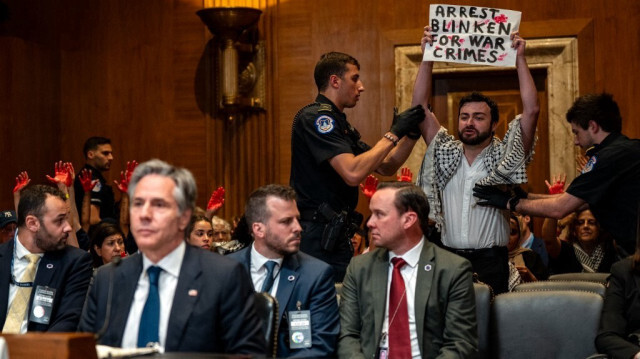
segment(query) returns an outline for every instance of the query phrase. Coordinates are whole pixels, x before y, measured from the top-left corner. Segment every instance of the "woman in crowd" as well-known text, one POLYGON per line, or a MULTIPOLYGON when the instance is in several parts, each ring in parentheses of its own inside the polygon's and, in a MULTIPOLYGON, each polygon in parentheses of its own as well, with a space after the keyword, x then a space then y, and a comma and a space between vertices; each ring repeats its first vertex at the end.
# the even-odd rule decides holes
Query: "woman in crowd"
POLYGON ((193 215, 192 214, 190 222, 185 231, 187 244, 209 250, 211 246, 213 235, 213 227, 211 222, 207 216, 203 213, 197 213, 193 215))
POLYGON ((611 359, 640 359, 640 230, 639 228, 635 254, 612 265, 604 302, 599 333, 596 339, 596 345, 600 353, 608 354, 611 359))
POLYGON ((542 260, 538 254, 532 250, 527 248, 523 248, 521 245, 524 240, 523 234, 524 230, 524 226, 519 217, 512 213, 510 215, 510 235, 508 245, 510 267, 509 290, 521 282, 529 282, 548 279, 548 272, 542 260))
POLYGON ((576 212, 573 221, 569 222, 570 228, 566 241, 558 237, 557 220, 546 218, 543 227, 543 237, 549 257, 549 267, 551 272, 555 274, 581 272, 609 272, 612 264, 620 259, 612 239, 608 235, 601 233, 599 223, 589 209, 576 212))
POLYGON ((93 260, 93 264, 94 268, 97 268, 112 261, 114 257, 122 257, 126 255, 124 248, 124 236, 119 226, 113 222, 102 221, 93 227, 90 232, 91 241, 90 244, 90 250, 93 260))

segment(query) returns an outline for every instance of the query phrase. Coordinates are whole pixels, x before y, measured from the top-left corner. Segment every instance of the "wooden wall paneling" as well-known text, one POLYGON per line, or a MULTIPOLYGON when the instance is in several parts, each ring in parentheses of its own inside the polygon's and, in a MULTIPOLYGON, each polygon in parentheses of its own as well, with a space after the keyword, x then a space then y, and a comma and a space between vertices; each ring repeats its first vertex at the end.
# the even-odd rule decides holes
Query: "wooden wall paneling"
POLYGON ((22 171, 28 171, 32 184, 45 183, 45 174, 53 174, 53 164, 58 158, 60 143, 57 134, 60 133, 59 114, 60 93, 57 87, 60 81, 58 52, 50 45, 11 36, 0 36, 0 100, 0 120, 5 134, 0 142, 0 154, 3 159, 3 169, 0 173, 0 210, 14 209, 12 191, 15 184, 15 177, 22 171))

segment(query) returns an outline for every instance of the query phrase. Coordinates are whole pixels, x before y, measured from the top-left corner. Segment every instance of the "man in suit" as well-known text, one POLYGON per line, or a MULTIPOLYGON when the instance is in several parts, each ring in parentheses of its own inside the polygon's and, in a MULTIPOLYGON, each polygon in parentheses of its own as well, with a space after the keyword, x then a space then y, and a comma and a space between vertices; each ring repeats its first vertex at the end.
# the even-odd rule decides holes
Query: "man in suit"
POLYGON ((371 358, 379 352, 380 357, 401 358, 421 357, 426 358, 469 358, 477 356, 477 331, 474 295, 470 262, 465 259, 439 248, 427 241, 424 235, 427 231, 429 207, 426 196, 417 186, 406 182, 381 183, 370 201, 371 217, 368 223, 376 250, 354 258, 347 269, 340 305, 341 329, 337 352, 341 358, 371 358))
POLYGON ((67 332, 76 330, 92 272, 90 255, 85 251, 65 244, 72 229, 68 221, 70 208, 64 194, 56 188, 42 185, 34 185, 22 191, 18 209, 18 232, 16 236, 0 246, 0 272, 5 274, 0 277, 0 324, 4 334, 38 331, 67 332))
POLYGON ((207 251, 185 245, 184 233, 195 205, 196 187, 194 178, 188 170, 174 167, 160 160, 152 160, 138 166, 134 172, 129 186, 131 230, 141 253, 135 254, 123 260, 119 265, 114 263, 100 268, 89 291, 79 328, 83 331, 98 333, 100 344, 126 348, 156 346, 161 351, 265 354, 265 345, 259 319, 256 315, 250 278, 240 264, 207 251))
POLYGON ((277 299, 279 306, 279 320, 277 357, 330 357, 334 355, 339 331, 339 316, 332 270, 328 264, 299 251, 302 228, 299 222, 299 212, 296 205, 296 193, 291 187, 279 185, 268 185, 255 190, 248 199, 245 211, 245 216, 254 240, 253 245, 229 256, 243 264, 252 277, 254 288, 258 291, 268 292, 277 299), (310 320, 309 331, 289 325, 292 318, 305 318, 310 320))

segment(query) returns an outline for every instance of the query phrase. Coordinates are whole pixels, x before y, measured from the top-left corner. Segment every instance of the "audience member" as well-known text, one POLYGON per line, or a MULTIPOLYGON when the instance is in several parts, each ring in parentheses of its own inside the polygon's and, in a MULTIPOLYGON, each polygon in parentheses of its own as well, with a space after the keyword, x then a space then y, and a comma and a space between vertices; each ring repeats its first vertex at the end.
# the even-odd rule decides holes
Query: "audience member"
POLYGON ((533 221, 531 217, 527 215, 523 215, 516 213, 516 215, 521 225, 522 235, 522 240, 521 247, 530 249, 538 254, 543 263, 547 268, 549 259, 543 239, 534 235, 533 230, 533 221))
POLYGON ((324 358, 334 356, 339 330, 339 316, 332 270, 328 264, 299 251, 302 228, 298 222, 299 214, 295 201, 296 193, 291 187, 279 185, 267 185, 256 190, 249 196, 245 210, 245 215, 254 239, 253 245, 228 256, 241 262, 251 276, 255 290, 269 293, 277 299, 279 310, 278 343, 277 358, 291 357, 324 358), (300 325, 305 320, 308 325, 300 325))
POLYGON ((582 208, 587 204, 595 217, 605 230, 611 234, 617 243, 626 254, 634 253, 636 237, 636 223, 640 198, 640 140, 628 138, 621 134, 622 120, 618 106, 609 93, 583 95, 578 98, 567 112, 566 117, 572 129, 575 144, 587 150, 588 161, 580 175, 574 179, 565 192, 553 195, 518 193, 514 194, 492 187, 474 190, 477 197, 483 200, 477 203, 502 208, 512 209, 521 213, 535 216, 561 218, 572 212, 582 208))
POLYGON ((8 210, 0 212, 0 244, 8 241, 13 239, 16 231, 17 225, 17 217, 15 211, 11 210, 8 210))
POLYGON ((211 220, 213 227, 213 240, 216 246, 231 240, 231 225, 225 220, 217 216, 212 216, 211 220))
POLYGON ((640 236, 637 237, 635 254, 616 263, 611 268, 611 274, 608 279, 607 288, 602 313, 599 332, 595 342, 599 352, 606 354, 612 359, 640 359, 640 236))
MULTIPOLYGON (((364 87, 359 74, 360 63, 352 56, 338 52, 329 52, 321 56, 314 69, 314 77, 318 92, 315 102, 302 108, 295 116, 292 124, 290 185, 296 190, 303 231, 301 250, 332 265, 336 282, 341 282, 348 264, 353 255, 350 244, 350 235, 342 228, 332 228, 338 220, 331 220, 341 215, 348 218, 354 217, 358 199, 358 184, 374 171, 384 175, 393 175, 408 157, 419 136, 418 124, 424 120, 424 108, 416 106, 399 114, 395 113, 391 127, 373 147, 361 141, 359 133, 347 120, 344 110, 356 106, 364 87), (332 237, 323 236, 334 232, 332 237)), ((342 222, 347 226, 352 224, 348 220, 342 222)))
MULTIPOLYGON (((109 170, 113 159, 112 148, 110 139, 102 137, 91 137, 84 143, 83 152, 86 162, 83 168, 91 171, 92 179, 99 180, 91 192, 91 212, 90 225, 98 224, 102 219, 109 218, 117 220, 115 209, 114 193, 104 177, 104 173, 109 170)), ((78 178, 74 182, 74 187, 76 194, 76 208, 81 212, 84 195, 83 187, 78 178)))
POLYGON ((569 233, 568 241, 563 241, 558 238, 555 219, 547 218, 543 225, 543 237, 550 260, 549 265, 550 271, 555 274, 579 272, 609 272, 612 264, 621 259, 611 237, 601 231, 599 223, 590 210, 586 209, 577 211, 569 233))
POLYGON ((510 214, 510 235, 507 247, 509 251, 509 260, 510 264, 516 271, 510 270, 509 289, 511 291, 515 285, 521 282, 529 282, 548 279, 548 273, 546 268, 540 257, 537 253, 530 249, 522 247, 522 238, 524 238, 524 232, 523 228, 527 227, 520 222, 520 218, 513 213, 510 214))
MULTIPOLYGON (((54 177, 46 175, 47 180, 51 183, 56 185, 60 191, 64 194, 71 204, 75 203, 75 192, 72 186, 75 176, 75 172, 72 164, 68 162, 59 161, 54 163, 54 177)), ((79 219, 79 215, 76 207, 70 205, 70 211, 69 222, 72 228, 66 244, 86 250, 89 246, 89 239, 85 232, 81 227, 79 219), (76 234, 81 233, 81 238, 76 234), (83 247, 79 246, 82 241, 83 247)))
MULTIPOLYGON (((516 32, 511 34, 511 47, 516 49, 516 69, 518 76, 523 113, 510 122, 503 141, 494 136, 499 120, 498 105, 488 97, 475 92, 462 98, 459 103, 458 124, 458 140, 449 134, 432 113, 427 112, 427 120, 422 123, 422 134, 428 146, 418 181, 429 199, 433 218, 441 234, 441 241, 445 248, 470 260, 474 271, 481 281, 491 286, 496 294, 506 292, 509 275, 507 244, 509 240, 508 212, 500 209, 476 206, 471 189, 476 185, 518 184, 527 182, 526 166, 532 158, 539 109, 538 94, 525 57, 526 42, 516 32)), ((413 103, 427 103, 431 96, 433 62, 421 62, 413 95, 413 103)), ((433 44, 436 35, 431 33, 431 27, 425 27, 422 43, 423 52, 427 43, 433 44)))
POLYGON ((126 258, 118 265, 110 264, 99 268, 88 293, 79 329, 87 332, 100 333, 99 344, 129 348, 153 345, 166 352, 198 352, 264 354, 265 344, 260 322, 255 311, 251 280, 241 264, 185 244, 185 231, 195 206, 196 194, 195 180, 189 170, 174 167, 160 160, 152 160, 141 164, 135 169, 129 186, 131 230, 140 252, 126 258), (108 304, 109 292, 114 299, 108 304), (115 282, 117 290, 112 290, 115 282))
POLYGON ((205 215, 197 214, 192 215, 188 226, 185 232, 186 234, 186 239, 187 243, 193 246, 202 248, 208 250, 212 247, 211 246, 213 235, 213 230, 212 225, 210 219, 205 215))
POLYGON ((0 245, 0 272, 4 273, 0 278, 0 322, 3 334, 22 333, 29 331, 71 332, 76 330, 91 276, 91 258, 87 252, 67 245, 66 242, 72 229, 69 223, 69 204, 61 191, 53 187, 42 185, 35 185, 22 190, 18 207, 18 232, 14 239, 0 245))
POLYGON ((91 243, 90 250, 93 260, 93 267, 97 268, 105 264, 112 262, 113 258, 126 256, 124 244, 124 235, 117 224, 107 221, 103 221, 94 226, 91 231, 91 243))
POLYGON ((471 266, 467 260, 438 247, 428 241, 424 234, 428 229, 429 205, 425 194, 415 185, 405 182, 381 183, 371 200, 370 205, 372 215, 367 224, 372 233, 372 241, 377 248, 369 253, 354 257, 348 267, 340 302, 341 331, 338 346, 338 355, 342 358, 372 358, 376 357, 401 358, 434 358, 438 357, 473 358, 477 355, 476 311, 471 266))

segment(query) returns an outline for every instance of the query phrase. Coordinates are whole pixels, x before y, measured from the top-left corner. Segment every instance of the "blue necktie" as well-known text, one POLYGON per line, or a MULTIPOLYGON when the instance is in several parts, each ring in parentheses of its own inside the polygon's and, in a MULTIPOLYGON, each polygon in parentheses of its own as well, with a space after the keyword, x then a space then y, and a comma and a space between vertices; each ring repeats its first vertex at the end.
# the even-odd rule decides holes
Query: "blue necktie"
POLYGON ((275 267, 278 263, 274 261, 267 261, 264 265, 267 269, 267 274, 264 282, 262 288, 261 292, 270 292, 271 289, 274 283, 274 278, 273 274, 275 267))
POLYGON ((159 275, 162 270, 160 267, 152 266, 147 269, 150 285, 149 292, 142 314, 139 327, 138 336, 138 347, 146 347, 148 343, 155 343, 159 342, 159 326, 160 304, 158 288, 158 283, 159 275))

